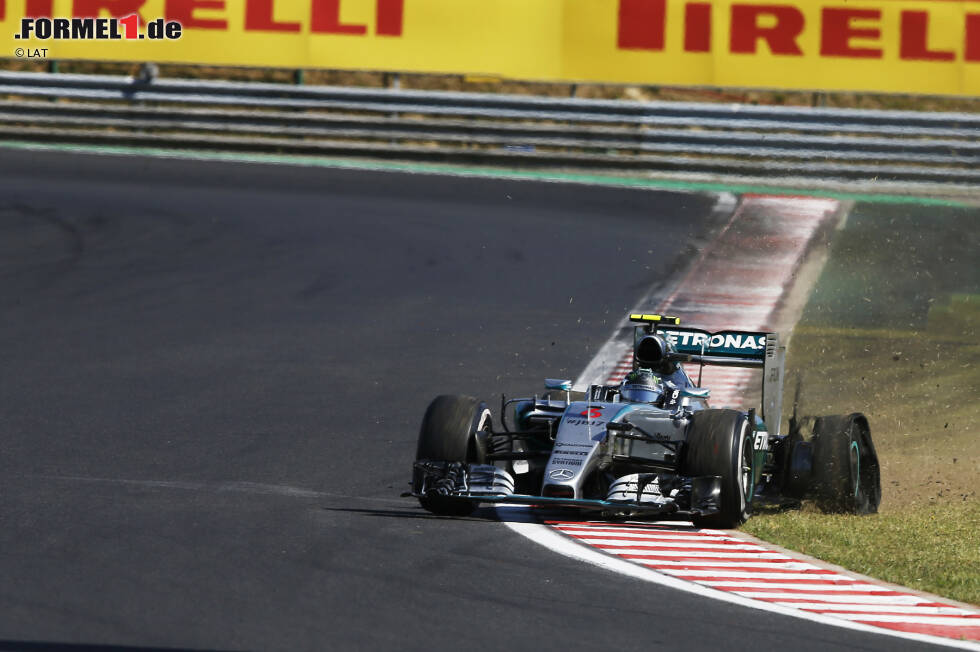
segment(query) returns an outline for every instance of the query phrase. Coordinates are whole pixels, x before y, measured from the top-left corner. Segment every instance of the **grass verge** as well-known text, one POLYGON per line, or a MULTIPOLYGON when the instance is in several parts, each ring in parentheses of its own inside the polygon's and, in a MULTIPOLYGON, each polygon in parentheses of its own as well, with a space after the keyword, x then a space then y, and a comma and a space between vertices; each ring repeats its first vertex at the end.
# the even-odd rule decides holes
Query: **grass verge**
POLYGON ((793 335, 787 363, 787 395, 792 396, 794 378, 803 377, 800 414, 823 415, 861 411, 868 416, 881 467, 883 496, 878 516, 824 515, 805 503, 803 511, 762 513, 743 526, 745 531, 778 544, 878 578, 980 605, 980 498, 977 493, 980 470, 980 403, 980 339, 980 269, 976 264, 980 210, 951 208, 923 209, 858 203, 832 244, 829 259, 793 335))
POLYGON ((959 601, 980 605, 980 546, 975 538, 980 528, 980 501, 945 502, 928 508, 921 506, 905 511, 893 510, 866 517, 824 514, 808 507, 802 510, 753 516, 743 529, 758 537, 870 576, 894 583, 942 595, 959 601))

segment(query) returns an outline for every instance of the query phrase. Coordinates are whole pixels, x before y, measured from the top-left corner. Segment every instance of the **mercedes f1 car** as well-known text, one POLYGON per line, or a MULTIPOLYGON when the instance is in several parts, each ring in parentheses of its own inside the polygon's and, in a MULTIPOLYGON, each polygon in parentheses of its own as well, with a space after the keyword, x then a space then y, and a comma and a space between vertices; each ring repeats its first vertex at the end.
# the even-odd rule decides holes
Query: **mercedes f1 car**
POLYGON ((700 527, 734 528, 745 521, 758 502, 792 505, 811 497, 827 512, 876 513, 881 496, 879 466, 866 417, 861 414, 797 418, 795 405, 787 434, 780 433, 785 352, 775 333, 735 331, 712 332, 679 326, 679 318, 634 313, 633 369, 619 385, 593 385, 585 392, 572 392, 572 381, 547 379, 544 397, 501 399, 501 412, 496 422, 487 404, 471 396, 439 395, 427 408, 420 430, 411 492, 429 512, 441 515, 468 515, 482 502, 577 508, 608 518, 682 518, 700 527), (717 409, 709 406, 710 389, 694 384, 680 363, 753 367, 762 370, 762 400, 758 410, 717 409))

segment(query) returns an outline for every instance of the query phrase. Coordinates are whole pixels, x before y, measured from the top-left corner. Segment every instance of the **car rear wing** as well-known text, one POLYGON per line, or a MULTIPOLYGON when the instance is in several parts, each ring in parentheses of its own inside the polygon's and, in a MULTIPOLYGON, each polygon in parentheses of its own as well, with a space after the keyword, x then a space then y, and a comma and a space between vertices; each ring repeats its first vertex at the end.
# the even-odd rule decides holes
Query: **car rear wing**
POLYGON ((768 336, 777 334, 762 332, 729 330, 712 332, 696 328, 669 326, 657 328, 657 332, 664 337, 678 355, 671 357, 677 361, 729 366, 756 367, 764 367, 768 336))
POLYGON ((668 357, 671 361, 710 365, 761 368, 763 372, 762 387, 762 417, 771 434, 778 435, 781 427, 782 393, 786 348, 780 345, 777 333, 767 332, 728 330, 713 332, 697 328, 679 326, 679 318, 660 315, 632 314, 630 320, 640 324, 634 328, 634 349, 641 339, 651 334, 660 335, 670 346, 668 357))

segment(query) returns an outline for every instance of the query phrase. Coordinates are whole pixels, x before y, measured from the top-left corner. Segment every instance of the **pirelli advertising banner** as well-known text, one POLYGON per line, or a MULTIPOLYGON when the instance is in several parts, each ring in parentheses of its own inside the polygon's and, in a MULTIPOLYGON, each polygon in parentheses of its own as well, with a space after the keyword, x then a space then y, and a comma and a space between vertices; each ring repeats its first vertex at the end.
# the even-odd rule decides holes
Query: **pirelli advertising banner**
POLYGON ((7 47, 6 57, 168 62, 273 67, 351 69, 484 75, 510 79, 792 89, 875 91, 980 96, 980 0, 0 0, 0 25, 7 47))

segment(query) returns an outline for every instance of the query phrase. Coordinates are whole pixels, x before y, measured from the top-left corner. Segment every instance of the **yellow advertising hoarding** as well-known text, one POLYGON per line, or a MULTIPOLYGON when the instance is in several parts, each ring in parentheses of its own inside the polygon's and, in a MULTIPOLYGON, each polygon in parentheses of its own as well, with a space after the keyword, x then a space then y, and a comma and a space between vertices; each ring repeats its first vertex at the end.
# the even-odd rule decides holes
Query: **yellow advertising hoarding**
POLYGON ((527 80, 897 92, 980 96, 980 0, 0 0, 0 34, 6 34, 6 57, 164 62, 274 67, 349 69, 471 74, 527 80), (181 24, 167 33, 167 23, 181 24))

